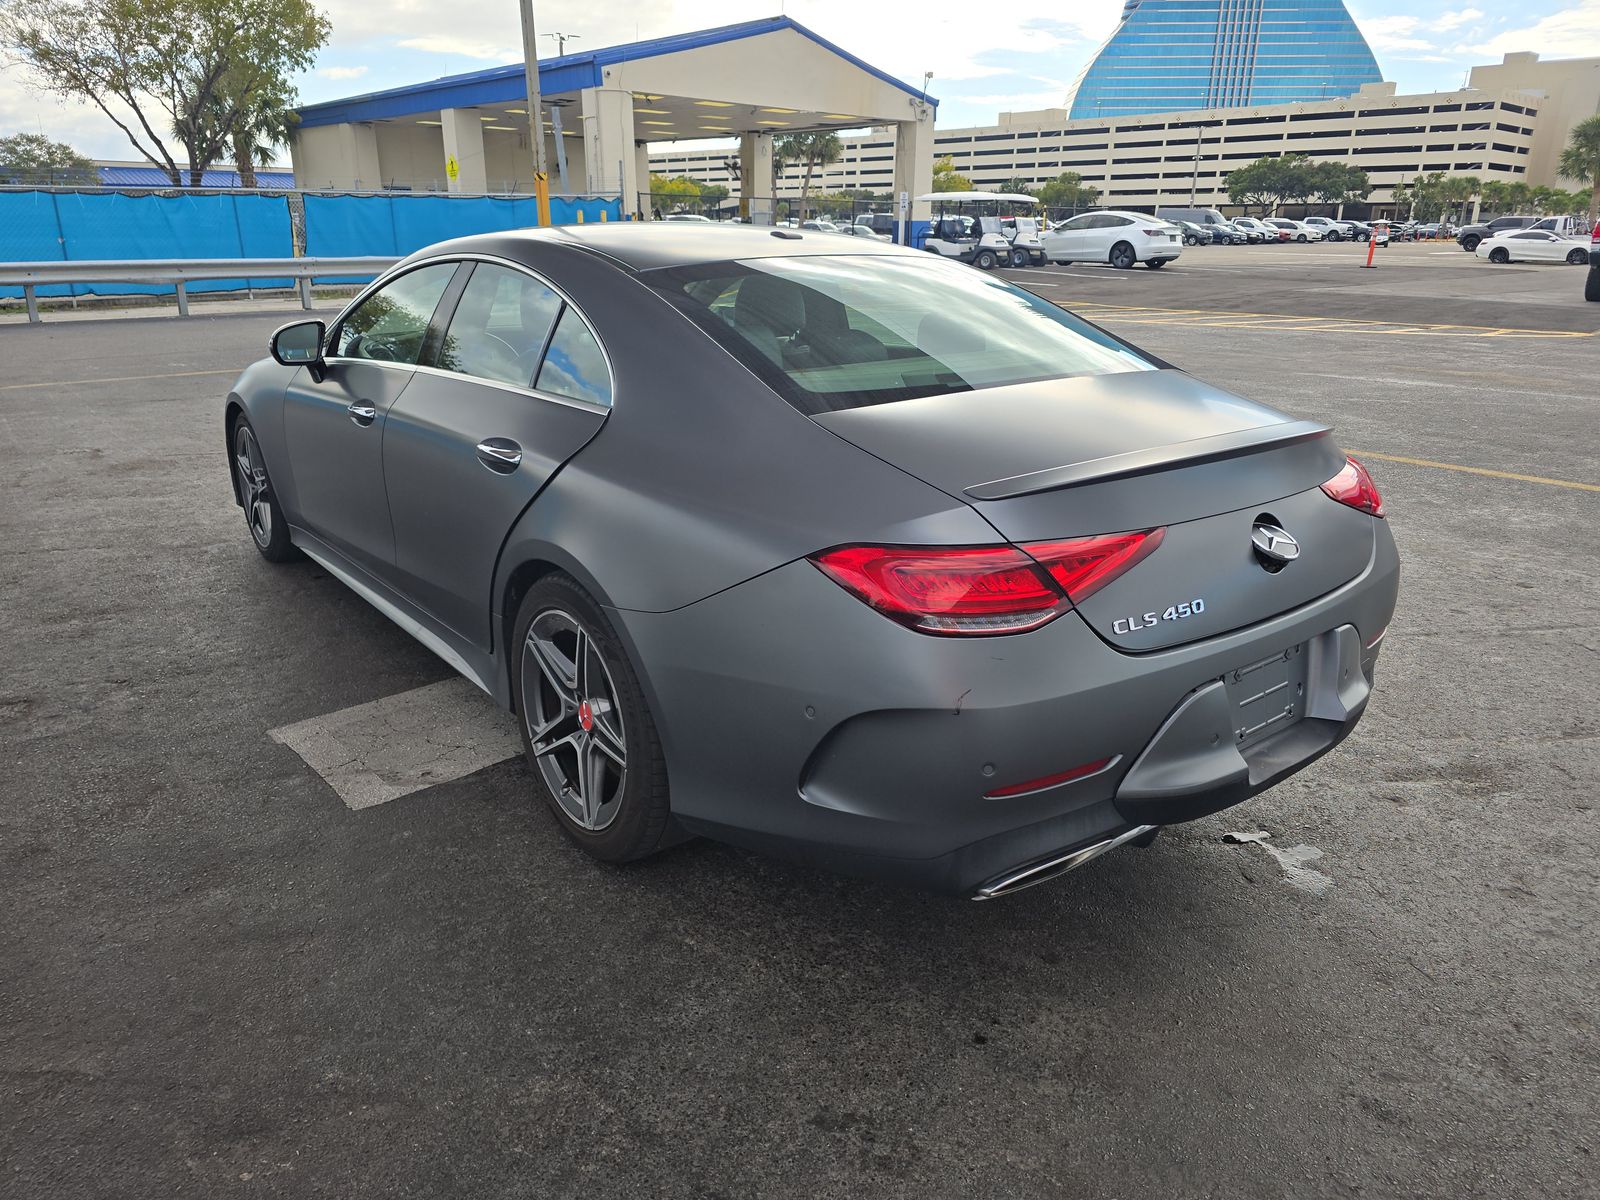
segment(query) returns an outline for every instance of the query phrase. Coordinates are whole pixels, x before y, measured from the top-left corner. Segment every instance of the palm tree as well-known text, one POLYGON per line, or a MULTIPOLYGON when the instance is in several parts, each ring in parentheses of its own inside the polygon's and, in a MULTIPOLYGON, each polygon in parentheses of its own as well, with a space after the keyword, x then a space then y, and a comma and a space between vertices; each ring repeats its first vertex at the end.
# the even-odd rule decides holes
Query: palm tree
POLYGON ((1473 197, 1478 195, 1482 187, 1481 181, 1475 176, 1454 176, 1446 181, 1444 191, 1445 197, 1454 207, 1456 224, 1465 224, 1467 208, 1473 197))
POLYGON ((804 162, 805 166, 799 209, 801 222, 806 219, 808 199, 814 171, 817 166, 837 162, 842 156, 842 145, 836 133, 824 131, 789 134, 774 139, 773 149, 774 161, 804 162))
POLYGON ((1588 220, 1592 223, 1600 219, 1600 114, 1579 122, 1571 131, 1568 145, 1561 154, 1558 165, 1559 175, 1585 183, 1591 190, 1588 205, 1588 220))

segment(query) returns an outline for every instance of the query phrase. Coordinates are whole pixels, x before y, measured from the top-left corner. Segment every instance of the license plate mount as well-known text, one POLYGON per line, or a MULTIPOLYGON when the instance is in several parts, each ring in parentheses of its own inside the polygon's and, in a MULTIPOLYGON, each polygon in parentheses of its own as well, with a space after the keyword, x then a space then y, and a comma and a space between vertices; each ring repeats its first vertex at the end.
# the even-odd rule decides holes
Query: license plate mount
POLYGON ((1306 714, 1307 644, 1301 643, 1228 671, 1223 677, 1233 718, 1235 745, 1242 751, 1299 722, 1306 714))

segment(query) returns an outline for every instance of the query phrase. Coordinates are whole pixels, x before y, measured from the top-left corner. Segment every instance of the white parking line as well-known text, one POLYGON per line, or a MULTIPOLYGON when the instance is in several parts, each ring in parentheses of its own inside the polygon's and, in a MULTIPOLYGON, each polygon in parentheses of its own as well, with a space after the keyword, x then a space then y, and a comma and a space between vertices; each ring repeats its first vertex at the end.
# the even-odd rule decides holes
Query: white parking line
POLYGON ((434 785, 458 779, 523 752, 523 747, 515 719, 495 706, 480 690, 463 678, 457 677, 271 730, 270 738, 291 748, 328 783, 351 810, 379 805, 434 785))

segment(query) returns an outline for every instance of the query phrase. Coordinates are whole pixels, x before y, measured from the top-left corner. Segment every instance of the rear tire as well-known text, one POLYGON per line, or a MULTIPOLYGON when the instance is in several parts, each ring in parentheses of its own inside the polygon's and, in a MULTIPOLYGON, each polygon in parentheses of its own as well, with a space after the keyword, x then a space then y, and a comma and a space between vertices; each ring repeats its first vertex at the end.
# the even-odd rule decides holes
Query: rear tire
POLYGON ((1508 250, 1503 247, 1496 247, 1490 251, 1487 257, 1490 263, 1500 265, 1507 264, 1510 260, 1510 255, 1508 250))
POLYGON ((1162 259, 1153 259, 1146 261, 1145 266, 1149 269, 1158 269, 1164 267, 1168 260, 1162 259))
POLYGON ((292 561, 299 556, 290 539, 288 522, 276 498, 258 441, 248 418, 240 412, 235 420, 231 433, 231 463, 240 502, 254 544, 264 559, 276 563, 292 561))
POLYGON ((1463 238, 1460 243, 1463 251, 1470 253, 1474 253, 1478 247, 1482 239, 1474 235, 1470 235, 1463 238))
POLYGON ((1028 266, 1030 261, 1029 257, 1026 251, 1018 249, 1012 251, 1010 262, 1011 267, 1016 268, 1024 268, 1028 266))
POLYGON ((525 751, 534 779, 533 792, 549 806, 565 834, 588 854, 602 861, 618 864, 648 856, 660 848, 671 818, 665 756, 642 688, 618 636, 596 602, 573 578, 556 572, 535 582, 520 604, 513 627, 512 684, 525 751))
POLYGON ((1120 242, 1112 247, 1109 256, 1109 261, 1112 266, 1118 269, 1130 269, 1137 263, 1137 257, 1133 247, 1129 243, 1120 242))
POLYGON ((1589 260, 1589 256, 1588 252, 1581 249, 1575 249, 1569 253, 1566 259, 1567 263, 1573 265, 1586 265, 1589 260))

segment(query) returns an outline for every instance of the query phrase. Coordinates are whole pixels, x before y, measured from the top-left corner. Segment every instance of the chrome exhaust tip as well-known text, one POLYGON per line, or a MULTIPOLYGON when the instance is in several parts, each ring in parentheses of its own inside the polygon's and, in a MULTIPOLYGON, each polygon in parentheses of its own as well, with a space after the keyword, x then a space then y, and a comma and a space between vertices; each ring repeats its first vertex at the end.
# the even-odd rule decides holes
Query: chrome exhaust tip
POLYGON ((1155 825, 1139 825, 1113 837, 1080 849, 1035 862, 999 875, 980 886, 970 898, 975 901, 991 900, 1058 877, 1083 865, 1110 851, 1154 833, 1160 827, 1155 825))

